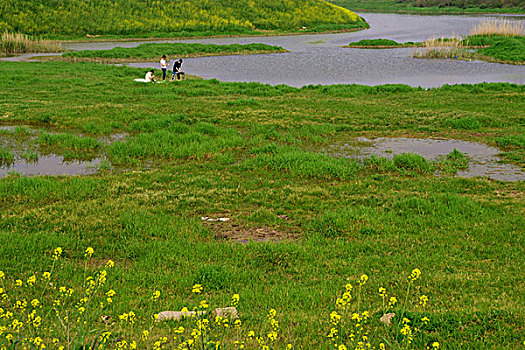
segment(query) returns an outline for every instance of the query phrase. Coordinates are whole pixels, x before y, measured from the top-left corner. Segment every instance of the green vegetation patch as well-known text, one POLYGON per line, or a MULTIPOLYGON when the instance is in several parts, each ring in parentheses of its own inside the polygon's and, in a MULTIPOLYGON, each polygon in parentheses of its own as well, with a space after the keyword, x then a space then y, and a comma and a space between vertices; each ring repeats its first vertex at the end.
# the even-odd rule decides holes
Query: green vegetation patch
POLYGON ((0 165, 12 163, 14 160, 14 153, 8 149, 1 147, 0 148, 0 165))
POLYGON ((367 24, 355 13, 327 2, 314 0, 273 0, 253 2, 236 0, 226 2, 201 0, 195 1, 181 1, 169 0, 161 2, 153 0, 103 0, 99 1, 77 0, 66 0, 59 3, 47 0, 21 0, 3 4, 0 14, 0 31, 17 32, 34 35, 43 34, 61 38, 91 38, 100 36, 111 37, 152 37, 171 37, 242 34, 260 34, 260 30, 283 31, 299 31, 303 26, 310 30, 321 30, 366 28, 367 24))
POLYGON ((355 47, 378 48, 389 48, 408 47, 421 46, 421 43, 409 42, 400 43, 393 40, 387 39, 364 39, 357 42, 353 42, 349 43, 347 47, 355 47))
POLYGON ((158 60, 163 55, 170 57, 186 57, 216 55, 239 54, 261 53, 282 52, 287 52, 282 47, 256 43, 250 44, 239 44, 223 45, 190 43, 173 43, 171 44, 142 44, 133 48, 126 48, 118 47, 108 50, 90 50, 67 52, 62 55, 63 57, 76 58, 100 58, 123 59, 146 60, 158 60))
POLYGON ((524 13, 523 0, 491 0, 487 1, 483 0, 454 0, 450 1, 446 0, 328 0, 337 5, 356 11, 385 12, 405 13, 426 14, 441 14, 468 13, 524 13))
POLYGON ((520 37, 501 37, 497 39, 493 38, 494 41, 489 47, 478 50, 477 53, 481 55, 490 57, 498 60, 514 62, 520 62, 525 63, 525 35, 520 37))

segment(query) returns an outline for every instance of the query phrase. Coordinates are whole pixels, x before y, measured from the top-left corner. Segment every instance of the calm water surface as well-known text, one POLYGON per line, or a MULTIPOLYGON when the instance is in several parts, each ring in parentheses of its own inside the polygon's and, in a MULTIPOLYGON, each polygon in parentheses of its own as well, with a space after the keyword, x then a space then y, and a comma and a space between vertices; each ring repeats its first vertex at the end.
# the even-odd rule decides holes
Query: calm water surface
MULTIPOLYGON (((280 46, 290 51, 290 53, 247 56, 228 56, 185 59, 183 67, 187 73, 205 78, 214 78, 224 81, 262 82, 274 85, 283 84, 299 87, 312 84, 353 84, 375 85, 393 83, 409 84, 413 86, 434 87, 446 84, 492 82, 508 82, 521 84, 525 83, 525 67, 473 61, 415 59, 410 57, 415 49, 374 50, 342 48, 350 42, 365 39, 386 38, 402 42, 407 41, 422 41, 433 36, 454 36, 467 35, 476 24, 494 18, 494 16, 427 16, 367 13, 362 15, 371 24, 371 29, 351 33, 285 36, 205 39, 185 40, 191 42, 225 44, 238 43, 244 44, 257 42, 280 46)), ((68 43, 63 46, 72 50, 95 49, 109 49, 116 46, 131 47, 139 45, 144 42, 107 42, 103 43, 68 43)), ((158 68, 158 62, 129 64, 130 66, 145 68, 158 68)), ((525 21, 525 17, 521 16, 512 20, 525 21)), ((177 41, 161 40, 156 42, 181 42, 177 41)))

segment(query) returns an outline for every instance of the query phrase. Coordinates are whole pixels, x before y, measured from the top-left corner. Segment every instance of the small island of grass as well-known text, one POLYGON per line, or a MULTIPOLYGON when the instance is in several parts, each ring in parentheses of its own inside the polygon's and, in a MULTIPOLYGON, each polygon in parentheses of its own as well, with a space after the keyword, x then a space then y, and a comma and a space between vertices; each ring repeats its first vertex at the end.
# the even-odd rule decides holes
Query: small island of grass
POLYGON ((353 42, 349 43, 346 47, 353 48, 379 49, 393 48, 412 47, 417 47, 422 46, 422 43, 408 42, 400 43, 393 40, 387 39, 365 39, 357 42, 353 42))
POLYGON ((481 60, 490 62, 523 65, 525 62, 525 27, 523 23, 518 21, 496 20, 481 23, 472 29, 470 35, 460 38, 445 39, 443 38, 433 38, 425 42, 425 50, 414 52, 414 57, 419 58, 451 58, 469 60, 481 60))
POLYGON ((118 47, 108 50, 88 50, 67 52, 59 56, 54 56, 42 58, 48 60, 85 61, 104 63, 120 63, 158 60, 163 55, 180 58, 228 55, 241 55, 271 53, 288 52, 281 47, 257 43, 245 44, 218 45, 214 44, 186 43, 163 43, 161 44, 142 44, 133 48, 126 48, 118 47))

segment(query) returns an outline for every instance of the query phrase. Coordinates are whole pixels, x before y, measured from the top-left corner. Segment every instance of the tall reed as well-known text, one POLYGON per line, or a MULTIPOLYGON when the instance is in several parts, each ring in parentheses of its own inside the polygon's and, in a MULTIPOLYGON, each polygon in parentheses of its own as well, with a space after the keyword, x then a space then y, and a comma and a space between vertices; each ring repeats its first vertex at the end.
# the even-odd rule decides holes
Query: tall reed
POLYGON ((32 53, 43 52, 59 52, 63 50, 60 43, 56 41, 43 39, 38 39, 32 38, 27 35, 19 33, 10 33, 6 30, 2 35, 0 41, 0 52, 7 54, 32 53))
POLYGON ((490 36, 494 35, 511 36, 521 36, 525 35, 525 22, 521 21, 513 21, 505 19, 502 20, 496 19, 488 21, 482 22, 476 26, 470 31, 470 35, 486 35, 490 36))
POLYGON ((462 40, 454 37, 449 39, 442 37, 440 38, 436 37, 432 37, 424 42, 424 48, 420 50, 414 52, 413 56, 419 58, 454 58, 461 55, 465 52, 464 46, 462 40))

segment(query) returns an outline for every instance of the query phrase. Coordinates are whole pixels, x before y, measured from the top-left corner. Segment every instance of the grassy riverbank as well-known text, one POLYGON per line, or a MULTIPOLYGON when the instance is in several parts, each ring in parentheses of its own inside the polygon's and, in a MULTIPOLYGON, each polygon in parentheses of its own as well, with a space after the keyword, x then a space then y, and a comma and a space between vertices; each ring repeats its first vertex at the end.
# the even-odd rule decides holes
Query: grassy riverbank
MULTIPOLYGON (((400 85, 382 86, 309 86, 301 89, 252 83, 224 83, 194 79, 168 84, 137 84, 133 81, 143 70, 86 63, 1 63, 3 73, 0 77, 0 124, 26 124, 52 133, 37 140, 59 153, 71 152, 104 153, 114 169, 83 177, 21 177, 14 175, 0 179, 0 265, 7 278, 2 283, 8 294, 30 293, 29 276, 49 271, 54 248, 62 246, 63 252, 53 272, 54 282, 74 289, 70 313, 77 316, 84 277, 102 269, 109 258, 115 261, 115 269, 108 269, 108 286, 118 291, 110 305, 89 314, 89 330, 112 331, 111 345, 123 339, 140 341, 142 330, 150 330, 151 343, 166 335, 173 345, 173 330, 188 324, 175 322, 152 327, 150 315, 161 310, 178 310, 206 299, 215 306, 228 306, 234 292, 240 295, 239 311, 243 324, 241 333, 226 331, 226 346, 252 329, 269 341, 266 314, 270 308, 276 308, 280 335, 271 347, 281 349, 291 341, 296 349, 332 349, 330 315, 346 283, 353 283, 355 304, 343 313, 370 310, 369 338, 377 348, 385 328, 378 320, 383 306, 377 288, 384 287, 404 305, 408 274, 418 267, 423 276, 412 287, 407 310, 398 305, 390 309, 424 330, 414 338, 414 348, 423 348, 439 341, 442 348, 514 348, 523 343, 525 306, 523 220, 525 186, 521 183, 434 176, 430 163, 409 154, 391 162, 373 158, 363 165, 346 158, 335 158, 324 153, 356 141, 356 137, 447 137, 504 146, 509 158, 523 167, 525 163, 524 127, 525 87, 506 84, 459 85, 427 90, 400 85), (82 138, 122 132, 129 136, 112 143, 82 142, 82 138), (205 285, 203 297, 189 295, 194 283, 205 285), (133 325, 117 316, 132 311, 138 317, 133 325), (25 290, 13 291, 14 277, 22 279, 25 290), (358 281, 364 272, 370 277, 360 294, 358 281), (83 251, 88 247, 96 248, 92 259, 87 262, 83 251), (224 222, 202 222, 201 217, 230 218, 224 222), (424 309, 419 303, 422 294, 430 298, 424 309), (430 319, 428 327, 420 325, 423 315, 430 319), (111 316, 110 322, 101 321, 101 315, 111 316), (158 299, 152 297, 154 289, 161 293, 158 299)), ((404 336, 395 329, 395 337, 388 341, 402 341, 404 336)), ((64 344, 66 331, 60 331, 60 342, 64 344)), ((260 348, 256 343, 246 343, 247 348, 260 348)))
POLYGON ((387 0, 329 0, 335 4, 350 9, 353 11, 372 12, 388 12, 414 14, 457 14, 480 13, 525 13, 523 6, 508 4, 508 6, 501 6, 498 4, 491 5, 487 3, 483 4, 479 1, 462 2, 462 5, 454 5, 454 1, 449 1, 440 5, 438 1, 409 1, 387 0))
POLYGON ((0 14, 0 29, 34 35, 45 35, 51 38, 60 39, 130 37, 184 37, 222 35, 239 35, 260 34, 267 31, 280 33, 284 32, 344 30, 367 27, 366 23, 355 13, 325 1, 301 0, 250 2, 235 0, 226 3, 201 0, 189 2, 178 2, 171 0, 163 2, 153 1, 123 0, 109 1, 65 0, 58 6, 56 2, 45 0, 23 0, 4 4, 0 14))

